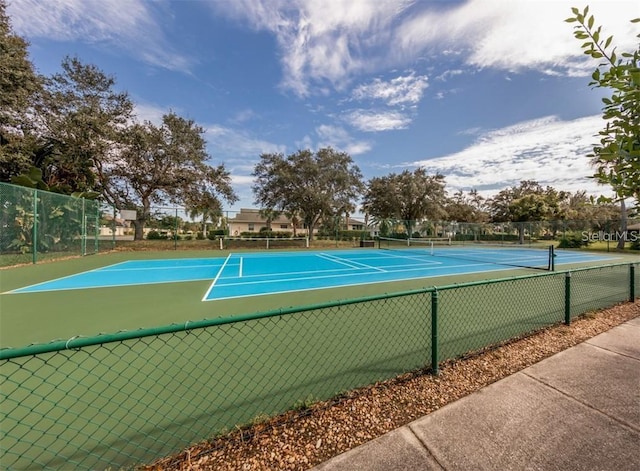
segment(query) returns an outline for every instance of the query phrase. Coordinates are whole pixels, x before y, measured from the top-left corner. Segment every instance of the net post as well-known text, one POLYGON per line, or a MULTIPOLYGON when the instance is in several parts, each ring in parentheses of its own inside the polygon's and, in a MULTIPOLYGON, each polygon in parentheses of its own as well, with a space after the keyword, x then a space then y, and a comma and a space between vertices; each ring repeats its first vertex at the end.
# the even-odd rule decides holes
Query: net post
POLYGON ((438 330, 438 317, 439 295, 437 288, 434 288, 431 294, 431 364, 432 374, 437 376, 439 373, 438 330))
POLYGON ((555 271, 555 250, 553 245, 549 245, 549 270, 551 271, 555 271))

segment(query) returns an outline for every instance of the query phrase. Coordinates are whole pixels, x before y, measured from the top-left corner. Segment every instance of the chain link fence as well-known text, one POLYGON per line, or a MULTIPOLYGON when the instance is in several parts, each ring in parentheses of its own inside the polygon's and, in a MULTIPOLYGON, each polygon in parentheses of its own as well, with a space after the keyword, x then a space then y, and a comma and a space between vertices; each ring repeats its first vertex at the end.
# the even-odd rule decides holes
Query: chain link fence
POLYGON ((571 319, 588 311, 635 299, 640 291, 639 262, 445 286, 261 313, 85 338, 77 338, 21 348, 0 350, 0 422, 0 459, 3 469, 63 468, 101 469, 134 467, 177 452, 194 443, 321 400, 410 371, 427 368, 437 372, 439 362, 571 319))
POLYGON ((113 211, 103 207, 101 203, 97 201, 78 198, 0 182, 0 266, 7 266, 75 255, 86 255, 98 252, 101 237, 108 244, 110 232, 101 233, 101 228, 107 226, 104 216, 113 215, 113 211))
POLYGON ((622 237, 627 243, 627 247, 632 247, 640 250, 640 219, 627 218, 627 221, 592 218, 583 220, 558 220, 511 222, 480 222, 476 223, 444 221, 411 221, 388 219, 377 222, 368 228, 375 236, 405 238, 432 238, 441 237, 450 238, 453 243, 477 242, 503 244, 525 243, 525 244, 543 241, 558 241, 570 248, 584 247, 596 242, 606 242, 613 249, 622 237))

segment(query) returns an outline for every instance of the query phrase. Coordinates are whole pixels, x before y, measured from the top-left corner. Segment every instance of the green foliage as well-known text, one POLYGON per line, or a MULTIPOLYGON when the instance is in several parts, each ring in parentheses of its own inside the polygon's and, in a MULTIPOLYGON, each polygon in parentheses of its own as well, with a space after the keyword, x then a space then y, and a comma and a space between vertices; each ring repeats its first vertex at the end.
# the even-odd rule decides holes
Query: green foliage
POLYGON ((226 235, 226 231, 223 229, 218 229, 216 230, 212 230, 207 232, 207 239, 211 240, 215 240, 226 235))
POLYGON ((584 238, 581 233, 571 232, 566 232, 560 240, 558 248, 578 248, 585 247, 589 245, 589 240, 584 238))
POLYGON ((99 216, 100 208, 97 202, 73 196, 62 195, 46 191, 39 188, 28 188, 0 183, 0 191, 3 195, 4 203, 0 209, 0 219, 3 223, 0 233, 0 252, 34 253, 34 248, 38 253, 53 251, 63 252, 74 251, 81 254, 82 240, 88 222, 99 216))
POLYGON ((465 222, 484 222, 488 220, 489 216, 487 210, 487 202, 482 196, 478 194, 477 190, 470 190, 467 196, 460 190, 454 194, 452 198, 448 198, 445 206, 446 220, 450 221, 465 222))
POLYGON ((10 182, 11 178, 26 171, 33 162, 35 141, 34 134, 34 124, 30 118, 33 114, 35 104, 42 86, 42 80, 36 73, 28 55, 28 43, 22 38, 13 33, 9 18, 6 13, 6 0, 0 0, 0 182, 10 182))
POLYGON ((205 214, 219 214, 220 203, 217 194, 231 202, 238 200, 230 184, 230 175, 222 165, 214 168, 207 163, 210 158, 206 150, 206 143, 203 137, 204 130, 193 121, 185 119, 173 113, 163 115, 163 122, 160 128, 148 122, 144 124, 136 124, 128 128, 125 134, 125 143, 117 159, 109 169, 105 169, 102 174, 102 186, 109 189, 106 195, 108 201, 120 208, 141 205, 141 216, 136 225, 136 240, 142 237, 142 225, 149 217, 152 204, 186 202, 192 213, 205 214))
POLYGON ((498 222, 522 222, 548 220, 556 218, 561 211, 561 203, 571 195, 566 192, 559 192, 551 187, 543 187, 535 180, 523 180, 519 185, 502 190, 488 202, 491 219, 498 222))
POLYGON ((13 33, 6 11, 6 0, 0 0, 0 129, 4 130, 4 126, 16 124, 16 117, 21 115, 29 108, 32 103, 33 96, 39 87, 39 82, 28 56, 28 42, 13 33))
POLYGON ((372 178, 369 182, 363 200, 362 206, 364 211, 375 219, 380 220, 391 218, 407 221, 418 220, 425 218, 436 220, 441 218, 445 213, 444 209, 446 201, 444 175, 428 175, 423 168, 419 168, 412 172, 406 170, 400 174, 391 174, 387 176, 372 178))
POLYGON ((167 235, 155 230, 152 230, 148 232, 147 237, 148 240, 164 240, 169 239, 167 235))
MULTIPOLYGON (((610 89, 612 96, 603 98, 603 118, 606 122, 605 128, 599 132, 601 142, 593 147, 593 153, 589 155, 596 169, 595 177, 599 182, 610 185, 618 198, 634 198, 640 205, 640 45, 634 51, 617 54, 615 45, 612 48, 613 36, 604 37, 601 26, 595 27, 595 17, 589 14, 589 8, 585 7, 582 11, 572 7, 573 16, 564 21, 577 24, 574 28, 574 37, 582 42, 581 47, 586 55, 600 62, 592 75, 591 87, 610 89)), ((630 20, 635 23, 640 22, 640 17, 630 20)))
POLYGON ((364 187, 360 171, 348 154, 336 151, 329 147, 320 149, 315 153, 310 150, 301 150, 286 157, 281 154, 261 154, 259 163, 255 166, 253 174, 256 183, 252 187, 257 203, 266 210, 274 214, 282 212, 291 216, 299 216, 311 233, 321 220, 330 220, 355 210, 354 202, 358 197, 364 187))
POLYGON ((114 144, 122 142, 121 131, 130 121, 133 108, 133 104, 126 92, 115 91, 115 80, 93 65, 84 63, 76 57, 65 57, 61 65, 62 71, 44 79, 44 90, 39 109, 44 126, 42 138, 48 146, 48 151, 37 164, 43 171, 43 178, 49 185, 64 184, 72 191, 103 191, 99 176, 104 168, 108 168, 113 155, 114 144))

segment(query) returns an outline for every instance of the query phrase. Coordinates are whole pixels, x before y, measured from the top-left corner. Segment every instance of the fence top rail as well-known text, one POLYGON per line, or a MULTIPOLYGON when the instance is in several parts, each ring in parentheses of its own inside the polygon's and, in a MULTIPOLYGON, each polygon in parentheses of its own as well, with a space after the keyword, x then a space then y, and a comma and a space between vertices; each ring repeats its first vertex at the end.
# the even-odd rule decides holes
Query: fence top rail
POLYGON ((625 266, 640 265, 640 261, 602 265, 594 267, 586 267, 492 279, 473 281, 394 292, 309 305, 305 305, 240 315, 195 321, 189 321, 151 328, 140 329, 86 337, 82 336, 76 336, 66 340, 57 340, 47 343, 29 345, 24 347, 0 349, 0 361, 23 357, 81 348, 147 337, 156 336, 230 324, 293 314, 308 311, 338 307, 381 300, 475 286, 495 284, 519 280, 538 278, 548 276, 556 276, 569 273, 625 266))

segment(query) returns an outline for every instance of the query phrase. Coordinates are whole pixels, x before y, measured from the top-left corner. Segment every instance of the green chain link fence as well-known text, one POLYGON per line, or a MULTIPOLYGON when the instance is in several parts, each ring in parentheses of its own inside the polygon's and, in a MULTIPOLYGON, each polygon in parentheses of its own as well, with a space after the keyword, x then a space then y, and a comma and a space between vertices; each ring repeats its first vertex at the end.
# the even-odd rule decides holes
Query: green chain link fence
POLYGON ((75 255, 84 255, 97 253, 99 248, 100 232, 103 209, 100 202, 23 187, 0 182, 0 266, 8 266, 23 263, 35 263, 45 258, 51 259, 75 255))
POLYGON ((639 262, 459 284, 316 305, 86 338, 77 338, 21 348, 0 350, 0 421, 0 463, 3 469, 66 468, 98 469, 134 467, 180 451, 191 444, 263 418, 275 415, 413 370, 430 367, 436 374, 439 362, 561 322, 566 322, 586 312, 635 299, 640 291, 639 262))

